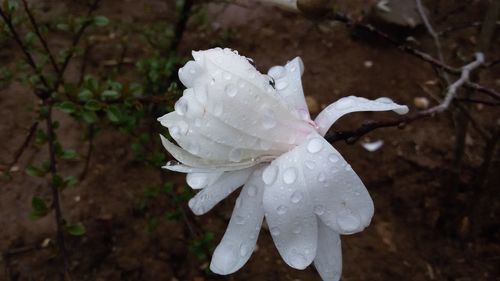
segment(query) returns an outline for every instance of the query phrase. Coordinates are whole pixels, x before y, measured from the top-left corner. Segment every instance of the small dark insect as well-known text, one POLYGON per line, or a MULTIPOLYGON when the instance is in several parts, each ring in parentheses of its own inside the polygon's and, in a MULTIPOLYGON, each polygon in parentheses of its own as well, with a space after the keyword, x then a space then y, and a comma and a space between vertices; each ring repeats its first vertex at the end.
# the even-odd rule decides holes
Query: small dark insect
POLYGON ((272 77, 270 77, 269 84, 275 89, 276 89, 275 84, 275 79, 272 77))
POLYGON ((254 60, 250 58, 246 58, 249 63, 253 66, 255 67, 256 66, 254 60))

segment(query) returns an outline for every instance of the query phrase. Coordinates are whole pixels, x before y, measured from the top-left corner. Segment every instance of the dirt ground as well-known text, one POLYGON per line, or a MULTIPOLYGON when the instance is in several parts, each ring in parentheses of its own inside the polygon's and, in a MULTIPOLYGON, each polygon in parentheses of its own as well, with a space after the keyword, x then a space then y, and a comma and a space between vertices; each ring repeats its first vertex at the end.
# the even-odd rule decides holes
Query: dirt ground
MULTIPOLYGON (((469 129, 462 169, 457 177, 452 168, 456 130, 450 113, 417 121, 401 129, 391 128, 376 130, 368 135, 370 140, 385 140, 384 147, 374 152, 368 152, 359 144, 349 145, 341 142, 334 144, 363 180, 374 201, 376 210, 371 226, 359 234, 342 237, 344 266, 342 280, 500 280, 500 220, 499 213, 500 159, 494 150, 492 166, 482 186, 478 185, 486 142, 473 128, 469 129)), ((149 219, 175 207, 166 196, 151 199, 144 212, 137 207, 146 186, 158 184, 161 180, 158 170, 147 168, 133 160, 129 137, 118 131, 107 129, 97 136, 89 173, 83 182, 63 193, 63 209, 67 218, 85 223, 87 234, 82 237, 68 237, 73 280, 321 280, 312 267, 302 271, 291 269, 280 258, 266 229, 261 230, 257 248, 246 266, 231 276, 218 276, 208 272, 208 260, 198 259, 189 247, 190 234, 183 220, 174 221, 160 220, 156 227, 151 228, 149 219)), ((433 105, 438 94, 436 73, 429 65, 366 34, 355 34, 343 25, 319 23, 276 9, 244 2, 244 6, 213 4, 191 18, 179 51, 186 56, 190 51, 222 45, 254 59, 262 73, 272 66, 299 56, 304 60, 306 70, 303 77, 304 91, 321 105, 326 105, 343 96, 356 95, 371 98, 386 96, 415 110, 414 97, 427 97, 433 105)), ((0 260, 0 280, 55 280, 54 253, 48 248, 37 248, 48 238, 54 239, 54 222, 51 215, 33 222, 28 216, 33 195, 50 198, 50 193, 45 180, 27 176, 23 171, 29 162, 46 158, 46 149, 31 145, 17 164, 19 171, 13 173, 13 180, 0 182, 0 252, 6 253, 15 249, 28 249, 0 260)), ((0 155, 2 163, 10 162, 35 117, 31 110, 38 102, 24 86, 14 83, 0 92, 0 141, 3 145, 0 155)), ((116 23, 146 25, 160 21, 171 22, 173 1, 143 0, 139 1, 105 0, 98 11, 116 23)), ((439 28, 481 20, 486 10, 485 1, 467 1, 467 9, 460 9, 463 1, 426 1, 439 28)), ((234 202, 234 195, 200 218, 187 214, 204 232, 213 231, 215 246, 224 233, 234 202)), ((62 123, 58 131, 62 143, 83 153, 86 148, 81 136, 85 128, 60 112, 54 117, 62 123)), ((477 29, 466 29, 445 37, 444 46, 447 54, 470 53, 476 46, 477 29)), ((89 59, 96 72, 106 71, 103 61, 116 58, 116 43, 112 41, 100 43, 92 49, 89 59)), ((498 107, 472 105, 470 111, 476 120, 491 130, 500 117, 498 107)), ((364 119, 394 117, 389 113, 357 113, 341 120, 333 129, 355 129, 364 119)), ((43 1, 44 15, 80 11, 68 1, 43 1)), ((134 35, 110 27, 107 31, 130 36, 127 57, 136 60, 147 53, 148 49, 132 39, 134 35)), ((481 74, 480 83, 500 89, 500 64, 481 74)), ((407 31, 418 42, 417 47, 432 53, 434 45, 424 30, 407 31)), ((357 15, 362 13, 364 1, 340 2, 339 7, 357 15)), ((67 161, 60 164, 60 170, 70 173, 79 173, 83 162, 67 161)), ((185 184, 182 175, 167 173, 168 179, 175 183, 175 190, 181 190, 185 184)), ((496 36, 486 58, 500 55, 500 39, 496 36)), ((13 48, 0 49, 0 60, 9 64, 13 48)), ((450 63, 457 66, 462 65, 455 55, 449 55, 450 63)))

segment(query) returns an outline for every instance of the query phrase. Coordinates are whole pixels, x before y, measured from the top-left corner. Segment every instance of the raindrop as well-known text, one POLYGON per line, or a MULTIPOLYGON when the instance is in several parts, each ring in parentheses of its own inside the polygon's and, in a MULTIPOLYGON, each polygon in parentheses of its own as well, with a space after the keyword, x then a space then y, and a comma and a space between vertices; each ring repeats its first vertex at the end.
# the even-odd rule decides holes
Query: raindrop
POLYGON ((188 133, 189 126, 188 123, 182 120, 181 120, 176 124, 178 124, 179 132, 180 134, 185 135, 188 133))
POLYGON ((345 109, 351 107, 353 103, 353 100, 349 98, 342 98, 335 103, 335 107, 338 109, 345 109))
POLYGON ((311 170, 315 168, 315 163, 312 161, 308 160, 306 162, 305 160, 305 165, 308 169, 312 169, 311 170))
POLYGON ((265 184, 269 185, 273 183, 276 179, 278 171, 278 168, 274 166, 270 165, 264 171, 262 175, 262 180, 263 180, 265 184))
POLYGON ((326 181, 326 177, 324 173, 322 172, 320 172, 318 176, 318 181, 320 182, 324 182, 326 181))
POLYGON ((249 252, 249 246, 244 243, 242 243, 240 247, 240 255, 243 257, 247 256, 249 252))
POLYGON ((229 153, 229 160, 233 162, 237 162, 241 161, 243 155, 242 150, 238 148, 233 148, 229 153))
POLYGON ((232 75, 228 72, 224 72, 223 74, 223 78, 226 80, 230 80, 232 77, 232 75))
POLYGON ((242 198, 238 197, 235 203, 235 207, 238 208, 242 207, 241 206, 241 199, 242 198))
POLYGON ((237 89, 234 84, 228 84, 225 88, 225 93, 230 97, 232 97, 236 96, 238 90, 237 89))
POLYGON ((321 140, 318 138, 313 138, 308 142, 307 147, 308 152, 312 153, 316 153, 320 151, 321 151, 323 145, 321 140))
POLYGON ((264 114, 263 127, 266 129, 270 129, 276 126, 277 122, 274 114, 271 110, 268 109, 264 114))
POLYGON ((194 189, 198 189, 203 188, 206 184, 208 179, 207 174, 201 173, 190 173, 186 175, 186 180, 188 184, 188 185, 194 189))
POLYGON ((336 221, 340 229, 346 233, 352 233, 359 229, 360 225, 361 225, 360 220, 360 219, 349 211, 342 211, 338 216, 336 221))
POLYGON ((316 205, 314 208, 314 213, 320 216, 324 214, 325 210, 325 207, 322 205, 316 205))
POLYGON ((274 78, 274 79, 278 79, 283 77, 285 73, 284 71, 284 67, 280 66, 275 66, 268 70, 268 75, 274 78))
POLYGON ((297 204, 295 203, 299 203, 302 200, 303 196, 302 192, 298 191, 296 191, 292 194, 291 198, 291 202, 297 204))
POLYGON ((333 153, 328 156, 328 160, 333 163, 335 163, 339 161, 339 157, 335 154, 333 153))
POLYGON ((288 207, 283 205, 279 205, 281 206, 278 206, 276 210, 279 215, 283 215, 284 214, 288 211, 288 207))
POLYGON ((302 231, 302 226, 299 224, 297 222, 294 226, 293 230, 291 231, 295 234, 300 234, 302 231))
POLYGON ((259 140, 259 147, 263 150, 269 150, 271 147, 271 143, 263 140, 259 140))
POLYGON ((243 216, 237 215, 235 218, 235 223, 239 225, 241 225, 245 224, 245 218, 243 216))
POLYGON ((250 185, 248 188, 247 193, 250 197, 254 197, 255 196, 257 192, 257 188, 253 185, 250 185))
POLYGON ((182 116, 185 115, 188 110, 188 103, 185 98, 180 98, 175 104, 174 108, 177 113, 182 116))
POLYGON ((346 171, 351 171, 352 169, 351 165, 346 165, 345 168, 346 171))
POLYGON ((293 67, 290 67, 289 71, 291 72, 295 72, 296 71, 296 67, 295 66, 291 66, 293 67))
POLYGON ((170 135, 175 139, 176 139, 180 136, 179 132, 179 128, 176 126, 174 126, 170 128, 169 131, 170 135))
POLYGON ((278 236, 280 233, 280 231, 278 227, 275 227, 270 229, 272 235, 274 236, 278 236))
POLYGON ((297 168, 293 167, 290 167, 285 170, 283 174, 283 181, 287 184, 291 184, 295 182, 297 177, 297 172, 298 174, 297 168))
POLYGON ((390 104, 394 102, 389 98, 385 97, 381 97, 377 99, 376 98, 375 102, 383 103, 386 104, 390 104))
POLYGON ((296 268, 300 268, 305 267, 303 266, 307 264, 307 261, 305 257, 302 254, 296 253, 291 257, 290 261, 291 265, 296 268))

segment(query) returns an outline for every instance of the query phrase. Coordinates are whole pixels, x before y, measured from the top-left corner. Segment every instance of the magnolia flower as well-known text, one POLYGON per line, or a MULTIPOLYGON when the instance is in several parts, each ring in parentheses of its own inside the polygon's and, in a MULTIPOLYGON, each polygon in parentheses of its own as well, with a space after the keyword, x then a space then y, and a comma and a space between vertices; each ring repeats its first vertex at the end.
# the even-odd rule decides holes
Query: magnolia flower
POLYGON ((238 270, 246 263, 254 249, 261 226, 265 218, 278 251, 288 265, 297 269, 304 269, 313 262, 321 276, 325 280, 339 280, 341 271, 341 250, 339 234, 352 234, 361 231, 370 223, 374 210, 373 202, 360 179, 336 149, 329 144, 323 137, 333 123, 347 113, 359 111, 394 111, 402 115, 409 111, 407 107, 393 103, 389 98, 380 98, 373 101, 363 98, 351 96, 342 98, 324 109, 313 122, 310 117, 303 93, 301 79, 304 67, 301 59, 297 57, 283 66, 272 67, 266 75, 259 73, 250 60, 229 49, 216 48, 204 51, 193 52, 194 59, 179 70, 179 78, 187 88, 175 106, 176 110, 158 119, 167 128, 179 147, 162 136, 163 145, 177 161, 170 161, 164 168, 174 171, 187 173, 187 183, 194 189, 202 189, 189 202, 189 206, 196 215, 204 214, 239 187, 243 186, 235 205, 228 227, 220 243, 214 252, 210 266, 212 271, 219 274, 229 274, 238 270))

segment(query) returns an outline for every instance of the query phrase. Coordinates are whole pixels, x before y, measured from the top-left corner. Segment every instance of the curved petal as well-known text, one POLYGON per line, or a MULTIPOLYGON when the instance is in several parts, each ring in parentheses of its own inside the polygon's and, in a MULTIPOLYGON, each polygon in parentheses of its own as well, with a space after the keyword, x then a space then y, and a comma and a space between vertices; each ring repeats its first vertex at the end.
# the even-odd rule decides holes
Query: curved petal
POLYGON ((255 247, 263 219, 264 215, 264 211, 262 207, 262 201, 264 186, 262 179, 262 167, 253 172, 249 180, 243 187, 237 200, 227 229, 221 241, 213 253, 210 269, 217 274, 230 274, 240 269, 249 259, 255 247))
POLYGON ((188 203, 188 204, 191 209, 196 215, 200 215, 204 214, 214 207, 218 203, 225 198, 235 190, 246 182, 248 178, 255 168, 250 168, 230 172, 226 172, 219 177, 219 179, 212 184, 203 189, 194 196, 188 203))
POLYGON ((335 232, 326 226, 323 222, 319 221, 318 224, 318 245, 317 254, 315 259, 314 264, 321 277, 325 281, 339 281, 341 276, 342 268, 342 259, 341 242, 339 234, 335 232))
POLYGON ((292 267, 298 269, 303 269, 311 263, 316 255, 317 239, 317 219, 313 212, 313 207, 311 203, 302 171, 300 163, 303 153, 295 149, 284 154, 274 161, 264 170, 262 178, 266 186, 264 191, 263 204, 266 215, 266 220, 269 226, 273 240, 280 254, 286 263, 292 267))
POLYGON ((306 121, 310 120, 310 116, 304 95, 301 79, 304 69, 304 65, 301 57, 297 57, 290 61, 284 66, 275 66, 269 69, 268 74, 270 76, 275 80, 275 86, 278 93, 290 106, 298 111, 301 119, 306 121))
POLYGON ((218 172, 204 173, 194 172, 192 173, 188 173, 186 177, 186 181, 189 186, 193 189, 201 189, 205 187, 214 183, 223 173, 224 172, 218 172))
POLYGON ((301 162, 305 166, 304 174, 304 178, 314 205, 314 211, 324 223, 338 233, 343 234, 352 234, 363 230, 370 222, 374 212, 374 207, 373 202, 363 183, 351 167, 344 159, 326 140, 316 133, 313 133, 304 144, 296 148, 304 153, 301 162))
POLYGON ((389 111, 391 110, 399 114, 406 114, 409 110, 407 106, 394 103, 391 99, 383 97, 375 100, 369 100, 361 97, 349 96, 340 99, 326 107, 317 117, 315 120, 319 132, 323 137, 331 126, 340 118, 347 113, 363 111, 389 111))

